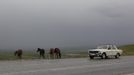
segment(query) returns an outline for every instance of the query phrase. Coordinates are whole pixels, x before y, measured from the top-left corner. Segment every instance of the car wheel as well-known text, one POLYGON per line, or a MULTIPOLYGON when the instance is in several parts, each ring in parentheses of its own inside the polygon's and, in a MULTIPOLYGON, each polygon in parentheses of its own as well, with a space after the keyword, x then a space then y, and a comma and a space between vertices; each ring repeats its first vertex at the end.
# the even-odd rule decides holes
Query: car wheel
POLYGON ((118 52, 115 56, 116 59, 120 57, 120 54, 118 52))
POLYGON ((94 56, 90 56, 90 59, 94 59, 94 56))
POLYGON ((101 57, 102 59, 106 59, 107 57, 106 53, 103 53, 101 57))

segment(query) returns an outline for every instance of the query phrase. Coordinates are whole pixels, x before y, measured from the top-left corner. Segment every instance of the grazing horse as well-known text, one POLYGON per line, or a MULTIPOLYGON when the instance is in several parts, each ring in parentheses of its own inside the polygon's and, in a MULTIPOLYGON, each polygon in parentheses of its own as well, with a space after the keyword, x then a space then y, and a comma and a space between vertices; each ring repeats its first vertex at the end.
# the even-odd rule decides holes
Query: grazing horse
POLYGON ((50 58, 54 59, 54 49, 52 48, 50 48, 49 55, 50 53, 50 58))
POLYGON ((59 48, 55 48, 54 52, 55 56, 55 58, 61 58, 61 52, 59 48))
POLYGON ((18 57, 20 59, 22 59, 22 55, 23 53, 22 49, 18 49, 18 50, 14 52, 14 55, 18 57))
POLYGON ((37 50, 37 54, 39 51, 40 55, 40 59, 41 57, 44 58, 45 58, 45 50, 43 49, 38 48, 37 50))

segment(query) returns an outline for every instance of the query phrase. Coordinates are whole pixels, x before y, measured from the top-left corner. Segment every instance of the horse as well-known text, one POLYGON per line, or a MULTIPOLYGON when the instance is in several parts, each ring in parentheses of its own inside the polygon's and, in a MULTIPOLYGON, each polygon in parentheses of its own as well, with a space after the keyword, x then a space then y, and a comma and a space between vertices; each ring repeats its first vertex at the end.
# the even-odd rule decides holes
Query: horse
POLYGON ((41 58, 45 58, 45 50, 40 48, 37 49, 37 54, 39 51, 40 57, 40 58, 43 57, 41 58))
POLYGON ((22 49, 19 49, 15 51, 14 54, 16 56, 20 59, 22 59, 22 55, 23 53, 22 49))
POLYGON ((55 58, 61 58, 61 52, 59 48, 55 48, 54 51, 55 58))
POLYGON ((53 60, 54 56, 54 49, 52 48, 51 47, 49 52, 50 58, 52 58, 53 60))

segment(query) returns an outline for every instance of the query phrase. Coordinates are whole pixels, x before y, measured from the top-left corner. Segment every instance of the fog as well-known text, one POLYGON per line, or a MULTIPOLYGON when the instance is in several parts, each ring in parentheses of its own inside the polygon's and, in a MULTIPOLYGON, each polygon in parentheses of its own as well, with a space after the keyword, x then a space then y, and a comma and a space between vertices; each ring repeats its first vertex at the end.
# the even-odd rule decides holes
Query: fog
POLYGON ((0 49, 15 49, 19 48, 26 49, 31 49, 40 47, 43 48, 58 47, 62 48, 81 47, 89 47, 98 45, 103 44, 115 44, 119 45, 130 44, 134 43, 134 8, 133 10, 134 4, 134 0, 1 0, 0 3, 0 49))

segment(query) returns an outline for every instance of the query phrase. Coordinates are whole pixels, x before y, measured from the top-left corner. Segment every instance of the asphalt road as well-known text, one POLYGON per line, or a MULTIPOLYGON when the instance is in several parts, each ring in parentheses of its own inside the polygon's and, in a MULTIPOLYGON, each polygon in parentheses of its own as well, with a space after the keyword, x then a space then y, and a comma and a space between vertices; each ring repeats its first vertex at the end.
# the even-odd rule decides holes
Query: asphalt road
POLYGON ((8 61, 0 61, 0 75, 134 75, 131 73, 134 73, 134 56, 124 56, 126 57, 122 57, 119 59, 97 59, 99 58, 92 60, 87 59, 89 58, 84 58, 68 59, 64 59, 46 60, 30 60, 26 60, 8 61))

